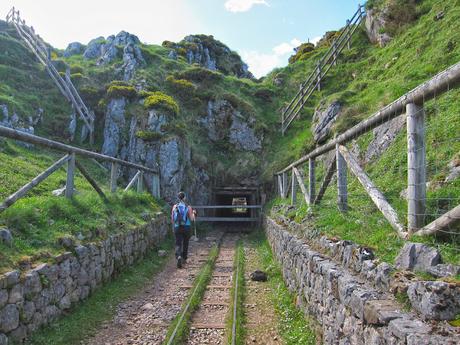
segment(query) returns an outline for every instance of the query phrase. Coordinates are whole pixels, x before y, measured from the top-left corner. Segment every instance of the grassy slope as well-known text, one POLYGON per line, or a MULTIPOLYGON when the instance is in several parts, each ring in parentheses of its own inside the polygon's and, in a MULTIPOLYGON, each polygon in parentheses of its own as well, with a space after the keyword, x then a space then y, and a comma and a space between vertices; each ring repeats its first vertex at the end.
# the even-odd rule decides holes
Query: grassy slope
MULTIPOLYGON (((310 104, 317 104, 321 98, 341 100, 345 104, 344 114, 334 130, 340 132, 366 117, 440 71, 457 62, 460 56, 460 33, 454 28, 460 17, 460 8, 457 1, 442 1, 424 0, 419 7, 419 11, 426 14, 400 34, 385 48, 372 47, 362 33, 355 36, 352 50, 345 51, 339 66, 333 68, 324 85, 321 93, 316 93, 310 104), (432 19, 442 9, 447 14, 443 20, 436 22, 432 19)), ((454 101, 460 94, 459 90, 452 90, 427 104, 427 150, 428 180, 433 182, 428 191, 428 211, 427 222, 458 204, 460 196, 460 180, 447 184, 441 183, 448 171, 447 164, 459 155, 458 131, 460 127, 459 104, 454 101)), ((344 217, 335 206, 336 188, 329 188, 321 206, 315 208, 312 226, 327 234, 353 240, 359 243, 372 246, 383 259, 392 261, 403 243, 384 219, 356 180, 349 174, 349 203, 352 210, 344 217)), ((404 222, 405 218, 406 202, 398 196, 405 187, 407 173, 405 132, 402 131, 390 148, 378 159, 365 167, 366 171, 396 209, 404 222)), ((276 163, 272 163, 271 170, 281 168, 307 150, 303 149, 310 136, 311 109, 307 108, 302 118, 287 132, 287 137, 275 140, 273 147, 280 148, 271 153, 271 157, 279 159, 276 163)), ((446 261, 460 262, 459 236, 439 238, 429 237, 418 240, 439 246, 446 261)), ((289 77, 287 84, 298 81, 299 75, 306 75, 311 69, 312 61, 304 61, 277 72, 268 77, 269 82, 278 72, 289 77)), ((371 139, 371 133, 358 138, 357 144, 363 151, 371 139)), ((300 221, 306 214, 306 208, 304 204, 295 215, 300 221)), ((318 183, 325 168, 319 162, 318 173, 318 183)))
MULTIPOLYGON (((60 197, 51 197, 51 191, 65 185, 66 172, 64 168, 60 169, 30 192, 27 196, 0 214, 0 224, 8 227, 13 232, 14 244, 12 248, 0 243, 0 272, 36 261, 47 261, 51 255, 66 251, 57 242, 60 237, 75 237, 80 234, 85 237, 84 241, 92 241, 103 238, 112 233, 129 230, 146 222, 141 215, 146 212, 151 214, 162 209, 160 205, 146 193, 138 194, 133 192, 110 195, 108 188, 108 174, 92 162, 83 159, 82 163, 96 180, 109 197, 109 202, 105 204, 79 172, 76 176, 76 188, 79 193, 71 200, 60 197)), ((0 190, 0 199, 2 200, 28 182, 58 159, 61 155, 49 151, 23 148, 9 141, 0 141, 0 179, 2 183, 0 190)))

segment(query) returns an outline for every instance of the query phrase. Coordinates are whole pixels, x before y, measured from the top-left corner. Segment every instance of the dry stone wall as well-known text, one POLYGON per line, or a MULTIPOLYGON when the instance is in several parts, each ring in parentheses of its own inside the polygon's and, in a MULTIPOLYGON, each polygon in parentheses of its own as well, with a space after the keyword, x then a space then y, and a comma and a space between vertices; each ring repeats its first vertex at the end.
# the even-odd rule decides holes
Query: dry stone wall
POLYGON ((97 288, 107 282, 119 272, 145 255, 147 251, 160 243, 166 235, 168 230, 167 218, 161 212, 145 226, 130 232, 114 235, 98 243, 76 246, 73 252, 67 252, 54 258, 54 264, 43 264, 27 272, 13 271, 0 276, 0 345, 9 345, 23 342, 26 337, 43 325, 50 324, 73 305, 85 299, 97 288))
MULTIPOLYGON (((348 241, 335 246, 341 260, 337 261, 315 249, 291 233, 282 222, 267 218, 265 222, 266 233, 274 253, 282 268, 284 278, 290 290, 298 294, 298 303, 305 313, 317 320, 322 328, 324 344, 360 344, 373 345, 396 344, 434 344, 458 344, 455 333, 446 322, 426 322, 414 313, 403 311, 401 306, 395 301, 392 294, 387 291, 390 283, 391 271, 383 262, 381 267, 366 268, 373 258, 369 251, 357 249, 355 245, 348 241), (364 269, 365 272, 374 271, 368 278, 358 273, 364 269)), ((318 248, 329 245, 318 241, 318 248)))

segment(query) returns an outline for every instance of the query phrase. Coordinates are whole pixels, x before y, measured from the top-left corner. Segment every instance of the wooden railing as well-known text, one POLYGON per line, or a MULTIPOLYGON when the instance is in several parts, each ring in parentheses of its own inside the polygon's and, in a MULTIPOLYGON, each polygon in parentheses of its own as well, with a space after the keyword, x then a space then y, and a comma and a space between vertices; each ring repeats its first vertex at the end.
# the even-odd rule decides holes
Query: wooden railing
POLYGON ((346 131, 327 143, 315 149, 275 174, 278 191, 282 198, 287 198, 290 189, 292 205, 296 203, 296 186, 299 185, 307 205, 320 204, 326 189, 332 180, 334 173, 336 173, 338 199, 337 203, 340 211, 346 212, 348 208, 347 175, 347 167, 353 173, 377 207, 386 219, 402 238, 406 238, 412 235, 426 235, 435 233, 460 222, 460 205, 454 208, 427 225, 423 224, 426 210, 426 151, 424 102, 435 98, 457 86, 460 82, 460 63, 457 63, 404 95, 379 111, 372 116, 346 131), (407 201, 407 227, 400 221, 397 213, 358 163, 358 159, 343 145, 404 113, 406 114, 407 130, 407 201), (327 167, 325 175, 317 195, 315 195, 315 158, 335 150, 335 156, 327 167), (309 166, 308 189, 305 184, 298 168, 307 161, 309 166), (291 171, 291 185, 288 184, 288 175, 291 171))
POLYGON ((350 50, 351 39, 365 15, 364 6, 359 5, 358 9, 350 20, 347 20, 347 25, 341 32, 339 36, 335 38, 331 46, 324 56, 317 62, 316 67, 310 74, 306 80, 300 86, 299 90, 287 107, 282 110, 281 123, 281 131, 283 136, 289 126, 297 117, 310 97, 316 89, 320 91, 321 87, 321 83, 331 68, 333 66, 337 64, 339 55, 347 46, 350 50))
POLYGON ((12 205, 18 200, 23 197, 32 189, 60 168, 67 164, 67 172, 65 196, 70 199, 74 193, 74 189, 75 167, 79 170, 84 177, 102 198, 107 199, 104 193, 95 180, 90 175, 86 169, 78 162, 77 157, 85 157, 111 163, 110 180, 110 190, 113 194, 117 189, 118 170, 120 166, 136 169, 137 172, 125 189, 125 191, 137 184, 137 191, 142 193, 144 181, 152 185, 150 192, 155 197, 160 198, 160 183, 158 173, 154 170, 141 165, 119 159, 65 144, 30 134, 6 127, 0 125, 0 137, 3 137, 20 141, 31 144, 40 146, 63 152, 66 154, 47 169, 17 191, 5 199, 0 205, 0 212, 6 209, 12 205), (151 177, 149 182, 146 177, 151 177))
POLYGON ((27 26, 25 20, 21 19, 20 12, 13 7, 6 16, 6 21, 14 26, 20 38, 25 42, 27 46, 44 66, 48 73, 55 83, 61 92, 71 104, 74 110, 78 113, 89 133, 91 146, 94 140, 94 126, 95 116, 93 112, 89 110, 77 91, 70 78, 70 69, 66 71, 65 77, 63 79, 52 63, 49 48, 41 38, 39 35, 37 35, 32 27, 27 26))

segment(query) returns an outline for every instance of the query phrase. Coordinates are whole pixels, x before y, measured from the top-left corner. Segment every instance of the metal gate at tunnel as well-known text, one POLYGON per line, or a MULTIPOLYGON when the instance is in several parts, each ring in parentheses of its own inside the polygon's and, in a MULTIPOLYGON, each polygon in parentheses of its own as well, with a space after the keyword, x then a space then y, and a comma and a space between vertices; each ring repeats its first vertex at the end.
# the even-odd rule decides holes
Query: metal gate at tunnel
POLYGON ((197 212, 197 222, 227 222, 250 223, 256 225, 261 223, 261 219, 263 203, 259 187, 215 187, 212 194, 211 205, 198 205, 192 206, 197 212))

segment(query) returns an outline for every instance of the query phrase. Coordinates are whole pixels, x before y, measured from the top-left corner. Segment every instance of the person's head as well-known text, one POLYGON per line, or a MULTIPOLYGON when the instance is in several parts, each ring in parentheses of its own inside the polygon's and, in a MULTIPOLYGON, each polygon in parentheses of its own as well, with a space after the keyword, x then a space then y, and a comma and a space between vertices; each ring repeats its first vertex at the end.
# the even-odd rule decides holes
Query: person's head
POLYGON ((185 193, 181 191, 181 192, 178 193, 178 198, 180 201, 184 201, 186 197, 185 193))

